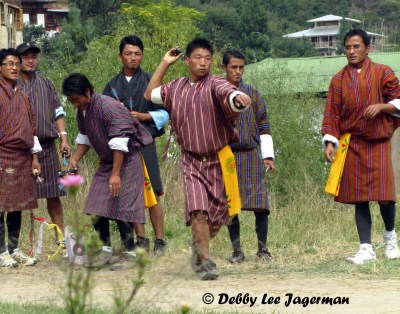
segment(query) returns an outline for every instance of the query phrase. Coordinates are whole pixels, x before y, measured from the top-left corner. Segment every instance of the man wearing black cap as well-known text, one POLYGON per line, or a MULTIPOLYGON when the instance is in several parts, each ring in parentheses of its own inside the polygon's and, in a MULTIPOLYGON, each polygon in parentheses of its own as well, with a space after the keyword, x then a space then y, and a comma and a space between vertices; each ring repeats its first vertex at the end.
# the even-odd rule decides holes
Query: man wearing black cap
POLYGON ((53 82, 47 78, 38 75, 36 72, 38 64, 38 56, 40 49, 33 44, 27 43, 22 43, 16 49, 21 53, 22 61, 20 76, 18 82, 22 90, 27 93, 34 107, 36 115, 36 133, 43 150, 38 156, 42 169, 43 182, 37 185, 37 198, 47 198, 47 209, 53 223, 57 224, 62 229, 64 221, 62 204, 59 197, 65 195, 65 192, 59 189, 58 180, 58 171, 61 170, 60 160, 56 149, 55 139, 59 137, 61 141, 60 149, 67 159, 71 153, 71 149, 67 141, 67 134, 65 130, 65 126, 64 117, 66 114, 60 104, 53 82))

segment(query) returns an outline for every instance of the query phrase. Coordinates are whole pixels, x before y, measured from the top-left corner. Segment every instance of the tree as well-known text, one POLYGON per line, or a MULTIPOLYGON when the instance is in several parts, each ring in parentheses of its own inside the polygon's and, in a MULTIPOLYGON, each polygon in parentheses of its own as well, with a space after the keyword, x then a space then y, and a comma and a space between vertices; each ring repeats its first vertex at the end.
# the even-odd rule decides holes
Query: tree
POLYGON ((36 42, 37 40, 46 38, 46 35, 44 26, 40 25, 32 25, 26 24, 24 25, 23 36, 23 42, 36 42))
POLYGON ((301 39, 293 38, 288 38, 284 37, 276 40, 272 43, 271 57, 279 58, 298 57, 310 57, 319 55, 316 49, 315 50, 308 38, 299 38, 301 39))

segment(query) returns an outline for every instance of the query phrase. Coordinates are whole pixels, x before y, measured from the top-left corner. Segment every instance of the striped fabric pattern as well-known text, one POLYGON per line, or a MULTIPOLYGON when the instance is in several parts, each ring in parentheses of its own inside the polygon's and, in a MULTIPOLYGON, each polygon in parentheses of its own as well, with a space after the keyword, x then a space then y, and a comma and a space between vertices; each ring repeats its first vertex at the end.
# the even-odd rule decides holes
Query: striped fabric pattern
POLYGON ((60 190, 58 186, 58 173, 61 169, 61 167, 55 142, 50 140, 58 137, 55 121, 55 115, 56 109, 60 107, 60 103, 56 90, 52 81, 44 77, 37 75, 35 72, 29 80, 24 80, 21 76, 18 81, 22 90, 27 94, 35 109, 36 121, 36 132, 42 147, 43 151, 38 154, 39 161, 41 165, 44 182, 37 185, 37 195, 39 199, 44 198, 49 198, 58 197, 66 195, 65 191, 60 190))
POLYGON ((199 210, 206 211, 211 222, 226 224, 229 220, 223 179, 217 153, 222 148, 231 142, 237 140, 237 134, 233 125, 239 114, 230 109, 229 95, 237 89, 224 79, 213 76, 209 74, 191 86, 188 78, 180 78, 160 87, 166 109, 170 112, 172 128, 177 136, 177 140, 182 149, 182 159, 181 163, 185 196, 185 222, 190 225, 190 211, 199 210), (203 156, 208 156, 205 160, 203 156))
POLYGON ((44 77, 38 75, 34 73, 31 79, 26 81, 20 77, 17 82, 21 88, 28 96, 35 109, 36 119, 36 134, 41 142, 48 139, 57 138, 58 135, 55 123, 55 110, 60 107, 60 102, 56 90, 52 81, 44 77))
POLYGON ((351 138, 343 173, 339 195, 334 200, 344 203, 352 203, 368 201, 396 201, 393 169, 392 164, 390 139, 396 129, 400 124, 400 119, 388 114, 380 114, 372 119, 364 119, 364 112, 368 105, 387 102, 400 97, 399 81, 391 69, 387 66, 375 63, 367 58, 360 73, 352 66, 348 65, 332 78, 327 98, 322 128, 322 135, 329 134, 339 138, 342 133, 350 132, 351 138))
POLYGON ((37 184, 37 193, 38 199, 45 198, 52 198, 56 197, 65 196, 67 193, 59 188, 58 179, 58 171, 62 170, 60 160, 55 141, 49 141, 51 142, 41 143, 42 148, 42 152, 38 153, 39 162, 41 166, 41 176, 44 180, 41 184, 37 184))
POLYGON ((259 146, 260 142, 260 134, 271 134, 270 125, 265 102, 257 90, 250 85, 245 85, 242 80, 240 84, 240 90, 248 95, 253 99, 252 104, 250 109, 240 114, 236 128, 239 135, 239 142, 231 144, 231 147, 235 156, 242 204, 242 210, 254 210, 258 211, 269 210, 267 189, 267 185, 263 163, 259 146))
POLYGON ((181 146, 183 150, 202 156, 208 156, 213 155, 223 147, 232 141, 237 141, 237 134, 234 128, 235 119, 238 117, 238 113, 232 110, 229 103, 229 95, 237 89, 224 79, 209 74, 200 80, 195 84, 191 85, 188 78, 183 77, 162 86, 161 93, 164 101, 164 105, 170 113, 172 129, 176 133, 178 142, 181 146))
POLYGON ((152 142, 152 137, 140 123, 132 117, 128 110, 117 101, 110 97, 93 94, 91 102, 84 115, 81 111, 77 111, 77 120, 80 133, 87 135, 100 159, 100 167, 96 173, 85 204, 84 213, 130 222, 135 222, 144 223, 145 217, 144 200, 143 195, 144 179, 142 163, 137 146, 143 145, 147 145, 152 142), (112 196, 109 191, 108 182, 111 174, 113 163, 113 152, 108 145, 109 140, 118 137, 130 137, 128 145, 129 152, 124 154, 124 159, 120 174, 121 178, 122 192, 116 197, 112 196))
POLYGON ((14 172, 10 174, 0 170, 0 212, 11 211, 19 211, 37 208, 37 203, 35 182, 31 174, 31 157, 30 148, 33 147, 33 139, 35 123, 33 109, 26 96, 18 87, 15 92, 8 83, 2 78, 0 78, 0 168, 5 169, 13 168, 14 172), (27 110, 30 110, 29 115, 27 110))
POLYGON ((190 226, 190 216, 192 211, 200 210, 208 213, 209 220, 214 223, 227 224, 229 220, 224 183, 222 175, 221 167, 219 162, 218 155, 211 156, 204 162, 202 158, 188 153, 183 153, 181 162, 184 193, 185 197, 185 223, 190 226))
POLYGON ((271 135, 269 120, 269 117, 267 113, 267 107, 264 100, 258 91, 250 85, 245 84, 242 80, 240 83, 239 89, 251 97, 252 101, 251 110, 247 110, 239 115, 236 129, 237 129, 239 136, 239 141, 231 144, 232 151, 233 150, 251 149, 257 147, 260 143, 260 134, 267 134, 271 135))

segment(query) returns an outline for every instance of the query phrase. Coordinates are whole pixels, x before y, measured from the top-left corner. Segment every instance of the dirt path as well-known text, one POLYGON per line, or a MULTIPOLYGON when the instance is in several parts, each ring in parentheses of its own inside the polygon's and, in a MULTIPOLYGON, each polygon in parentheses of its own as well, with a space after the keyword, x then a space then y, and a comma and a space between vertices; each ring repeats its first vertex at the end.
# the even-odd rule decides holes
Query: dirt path
MULTIPOLYGON (((400 313, 400 280, 369 280, 353 278, 342 278, 312 277, 300 275, 285 277, 281 275, 264 275, 262 271, 255 273, 244 271, 240 273, 240 266, 223 263, 219 267, 221 276, 218 280, 210 282, 200 281, 196 275, 192 273, 186 259, 178 259, 173 260, 167 259, 157 265, 153 265, 147 273, 147 282, 134 300, 135 304, 145 309, 161 308, 176 313, 181 303, 186 301, 194 310, 259 313, 337 313, 400 313), (345 302, 348 297, 348 304, 310 304, 304 308, 302 304, 293 304, 300 296, 302 302, 317 296, 333 298, 331 300, 345 302), (239 302, 239 293, 246 294, 253 299, 254 305, 244 304, 244 299, 239 302), (227 296, 233 297, 237 304, 218 304, 225 301, 227 296), (262 304, 262 298, 266 294, 266 300, 272 297, 272 301, 277 304, 262 304), (213 295, 214 301, 208 305, 204 303, 203 298, 210 301, 211 295, 203 296, 208 293, 213 295), (289 297, 285 294, 293 294, 293 299, 290 305, 284 306, 289 297)), ((60 266, 61 262, 41 262, 35 267, 26 268, 22 270, 0 270, 0 302, 32 302, 37 304, 54 303, 62 305, 64 301, 62 297, 66 286, 66 272, 60 266)), ((114 272, 104 269, 94 274, 95 286, 92 294, 91 303, 96 306, 112 306, 114 291, 116 290, 128 292, 131 286, 131 279, 134 275, 134 270, 114 272)))

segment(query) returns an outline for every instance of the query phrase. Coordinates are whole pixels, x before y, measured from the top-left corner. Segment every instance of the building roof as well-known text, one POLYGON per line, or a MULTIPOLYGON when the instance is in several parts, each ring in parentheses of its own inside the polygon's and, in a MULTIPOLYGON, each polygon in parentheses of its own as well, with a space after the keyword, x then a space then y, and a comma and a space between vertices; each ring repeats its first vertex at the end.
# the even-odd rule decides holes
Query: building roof
MULTIPOLYGON (((331 15, 326 15, 321 17, 309 20, 306 22, 322 22, 335 21, 339 21, 343 19, 343 17, 330 14, 331 15)), ((361 21, 359 20, 348 18, 344 18, 347 20, 359 23, 361 23, 361 21)))
POLYGON ((327 27, 325 28, 315 28, 301 31, 289 34, 284 35, 283 37, 297 38, 306 37, 316 37, 320 36, 337 35, 339 32, 339 27, 327 27))
MULTIPOLYGON (((331 78, 347 64, 347 60, 345 56, 336 56, 334 57, 289 58, 279 58, 274 59, 270 58, 257 63, 246 66, 245 77, 245 81, 253 82, 257 86, 261 86, 270 80, 277 80, 283 84, 288 92, 301 93, 307 92, 310 93, 327 92, 331 78)), ((400 52, 388 52, 386 53, 370 53, 371 60, 377 63, 385 64, 391 67, 398 77, 400 77, 400 52)))
POLYGON ((47 9, 47 12, 62 13, 69 13, 69 9, 47 9))

